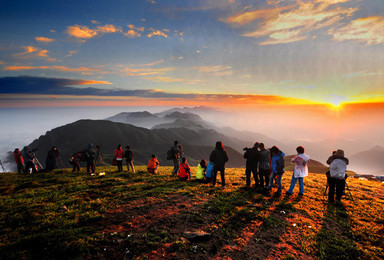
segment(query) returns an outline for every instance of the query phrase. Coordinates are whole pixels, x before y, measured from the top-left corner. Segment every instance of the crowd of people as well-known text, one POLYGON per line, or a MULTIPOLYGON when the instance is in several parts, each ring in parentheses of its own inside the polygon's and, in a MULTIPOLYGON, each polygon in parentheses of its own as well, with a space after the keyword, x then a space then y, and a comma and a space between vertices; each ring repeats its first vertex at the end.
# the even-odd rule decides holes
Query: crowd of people
MULTIPOLYGON (((276 146, 267 149, 263 143, 256 142, 252 148, 244 148, 244 158, 246 162, 245 174, 246 182, 245 189, 251 188, 251 177, 253 174, 254 187, 268 194, 271 193, 274 182, 276 183, 277 187, 276 195, 281 195, 283 189, 282 182, 285 165, 284 158, 286 154, 276 146)), ((217 175, 220 171, 221 183, 221 187, 225 188, 226 183, 225 172, 225 164, 230 160, 222 142, 218 141, 215 146, 209 157, 209 161, 202 159, 196 168, 195 180, 201 183, 216 185, 217 175)), ((337 150, 328 158, 329 170, 326 174, 327 176, 328 201, 332 203, 336 201, 340 201, 345 189, 346 169, 349 162, 342 150, 337 150)), ((293 194, 297 182, 299 182, 299 196, 304 196, 304 179, 308 174, 308 165, 310 158, 305 152, 304 147, 300 146, 296 148, 297 154, 291 161, 295 166, 291 179, 290 188, 285 192, 288 196, 293 194)), ((173 145, 167 153, 167 160, 173 161, 173 169, 171 175, 176 176, 182 181, 192 180, 191 169, 184 154, 183 146, 176 140, 173 145)), ((96 164, 99 160, 104 164, 100 154, 100 146, 95 146, 89 143, 85 150, 74 153, 69 160, 69 163, 74 166, 72 172, 80 172, 80 161, 85 161, 86 165, 87 173, 95 173, 96 164)), ((37 173, 38 169, 38 164, 43 168, 37 159, 35 152, 37 151, 26 146, 21 151, 17 148, 14 152, 14 157, 17 167, 18 173, 37 173)), ((124 158, 126 162, 127 171, 135 172, 134 161, 134 154, 130 146, 126 146, 125 151, 120 143, 115 150, 112 164, 117 166, 117 171, 122 173, 124 158)), ((54 146, 48 152, 46 160, 46 171, 50 171, 57 168, 57 163, 58 157, 63 165, 58 148, 54 146)), ((147 164, 147 171, 152 174, 157 174, 159 167, 159 161, 155 154, 152 154, 147 164)))

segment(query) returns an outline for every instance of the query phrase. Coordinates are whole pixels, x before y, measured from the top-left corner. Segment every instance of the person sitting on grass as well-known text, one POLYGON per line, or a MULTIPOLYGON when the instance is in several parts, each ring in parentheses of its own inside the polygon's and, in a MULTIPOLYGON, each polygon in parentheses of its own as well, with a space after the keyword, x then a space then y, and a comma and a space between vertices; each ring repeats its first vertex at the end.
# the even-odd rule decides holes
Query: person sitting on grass
POLYGON ((190 168, 188 164, 187 165, 187 160, 184 156, 181 161, 179 169, 178 176, 182 181, 186 181, 191 178, 190 168))
POLYGON ((213 174, 214 163, 213 162, 209 162, 206 168, 205 177, 203 183, 211 183, 213 174))
POLYGON ((198 164, 197 169, 196 176, 196 180, 199 182, 203 182, 204 180, 205 175, 207 167, 207 163, 205 159, 202 159, 200 163, 198 164))
POLYGON ((157 158, 156 159, 156 155, 152 154, 151 157, 151 158, 148 162, 147 167, 147 171, 150 173, 157 174, 158 172, 159 162, 157 158))

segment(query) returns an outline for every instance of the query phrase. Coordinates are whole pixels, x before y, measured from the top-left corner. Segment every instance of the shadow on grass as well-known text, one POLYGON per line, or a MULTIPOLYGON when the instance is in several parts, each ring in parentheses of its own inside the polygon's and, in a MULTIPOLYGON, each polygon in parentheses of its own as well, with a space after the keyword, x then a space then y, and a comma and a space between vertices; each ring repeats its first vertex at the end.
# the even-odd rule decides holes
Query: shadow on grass
POLYGON ((354 236, 351 228, 349 223, 350 219, 348 212, 342 203, 338 203, 336 204, 328 203, 326 211, 324 215, 322 226, 321 230, 318 232, 316 240, 318 252, 319 259, 357 259, 361 256, 361 252, 358 250, 354 241, 354 236))

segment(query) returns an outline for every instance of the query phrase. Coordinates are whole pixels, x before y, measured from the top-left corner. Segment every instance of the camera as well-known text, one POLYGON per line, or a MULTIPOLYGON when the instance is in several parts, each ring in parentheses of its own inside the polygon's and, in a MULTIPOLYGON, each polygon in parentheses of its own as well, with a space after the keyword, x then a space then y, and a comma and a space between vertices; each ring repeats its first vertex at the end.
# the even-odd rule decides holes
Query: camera
POLYGON ((39 149, 35 148, 32 148, 31 151, 33 152, 35 152, 39 149))

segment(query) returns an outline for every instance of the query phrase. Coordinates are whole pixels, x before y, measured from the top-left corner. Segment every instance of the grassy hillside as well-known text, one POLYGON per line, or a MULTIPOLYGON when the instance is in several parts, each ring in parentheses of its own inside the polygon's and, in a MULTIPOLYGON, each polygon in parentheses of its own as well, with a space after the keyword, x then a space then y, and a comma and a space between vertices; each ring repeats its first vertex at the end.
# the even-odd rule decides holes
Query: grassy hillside
MULTIPOLYGON (((311 174, 305 180, 306 188, 304 197, 297 197, 298 189, 293 196, 266 196, 253 189, 245 191, 244 169, 227 169, 228 186, 224 189, 194 182, 182 182, 170 176, 171 168, 162 166, 160 175, 151 175, 144 172, 144 168, 138 167, 138 173, 116 173, 114 168, 99 168, 106 176, 89 176, 84 173, 74 174, 64 171, 30 176, 0 173, 0 255, 5 259, 71 259, 76 258, 107 259, 212 259, 377 259, 384 259, 384 217, 382 213, 384 206, 384 191, 382 183, 349 178, 348 185, 354 202, 348 192, 340 206, 328 205, 323 194, 326 182, 324 174, 311 174), (185 232, 200 232, 200 237, 190 238, 191 234, 185 232)), ((291 172, 287 172, 283 177, 284 191, 288 188, 291 172)))

